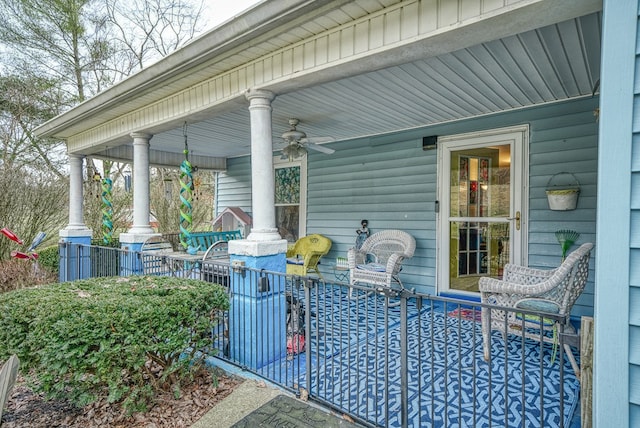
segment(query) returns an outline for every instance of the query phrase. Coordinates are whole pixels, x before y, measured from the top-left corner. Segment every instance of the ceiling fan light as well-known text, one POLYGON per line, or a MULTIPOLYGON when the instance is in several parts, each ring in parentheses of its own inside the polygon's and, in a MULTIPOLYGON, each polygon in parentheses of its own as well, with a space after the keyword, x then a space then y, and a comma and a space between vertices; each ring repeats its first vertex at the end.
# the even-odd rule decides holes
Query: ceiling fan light
POLYGON ((288 159, 290 161, 304 157, 307 153, 306 149, 299 144, 295 143, 291 143, 282 149, 281 155, 281 159, 288 159))

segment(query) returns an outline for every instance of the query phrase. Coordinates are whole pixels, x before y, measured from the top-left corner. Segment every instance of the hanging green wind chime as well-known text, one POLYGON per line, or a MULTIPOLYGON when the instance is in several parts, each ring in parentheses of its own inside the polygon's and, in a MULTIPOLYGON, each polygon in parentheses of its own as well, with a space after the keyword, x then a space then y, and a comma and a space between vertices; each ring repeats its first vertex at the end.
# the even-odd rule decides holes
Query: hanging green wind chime
POLYGON ((193 178, 192 173, 193 169, 191 164, 188 159, 189 149, 188 151, 187 134, 186 130, 187 126, 186 121, 183 128, 184 138, 184 152, 185 158, 180 167, 180 199, 181 203, 180 212, 180 243, 184 250, 189 250, 189 244, 192 228, 192 202, 193 178))
POLYGON ((101 183, 102 209, 102 225, 103 243, 108 246, 112 241, 113 237, 113 214, 112 191, 112 180, 109 178, 104 178, 101 183))

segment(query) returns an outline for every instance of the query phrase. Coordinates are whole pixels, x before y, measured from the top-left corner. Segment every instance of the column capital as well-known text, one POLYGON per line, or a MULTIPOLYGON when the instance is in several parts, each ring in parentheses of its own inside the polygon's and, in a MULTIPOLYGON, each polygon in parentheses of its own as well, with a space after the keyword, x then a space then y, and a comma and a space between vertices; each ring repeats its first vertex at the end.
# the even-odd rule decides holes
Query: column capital
POLYGON ((249 89, 245 92, 245 96, 250 102, 256 99, 262 99, 266 100, 270 103, 275 97, 274 93, 270 91, 258 89, 249 89))
POLYGON ((70 225, 65 228, 59 231, 59 238, 82 237, 86 237, 91 238, 93 235, 93 231, 84 225, 70 225))
POLYGON ((139 139, 143 139, 149 141, 152 137, 153 135, 148 133, 142 132, 132 132, 130 135, 134 140, 139 139))

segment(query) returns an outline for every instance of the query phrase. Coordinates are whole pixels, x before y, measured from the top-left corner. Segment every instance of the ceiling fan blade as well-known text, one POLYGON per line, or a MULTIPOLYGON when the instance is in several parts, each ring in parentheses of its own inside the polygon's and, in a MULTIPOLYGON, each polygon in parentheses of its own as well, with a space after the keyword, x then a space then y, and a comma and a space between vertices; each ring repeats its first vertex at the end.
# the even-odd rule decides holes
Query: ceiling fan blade
POLYGON ((317 143, 315 144, 322 143, 331 142, 335 141, 335 139, 331 137, 304 137, 306 138, 301 138, 299 141, 302 143, 317 143))
POLYGON ((323 146, 313 143, 306 143, 305 146, 313 150, 327 154, 332 154, 336 151, 335 150, 328 147, 323 146))

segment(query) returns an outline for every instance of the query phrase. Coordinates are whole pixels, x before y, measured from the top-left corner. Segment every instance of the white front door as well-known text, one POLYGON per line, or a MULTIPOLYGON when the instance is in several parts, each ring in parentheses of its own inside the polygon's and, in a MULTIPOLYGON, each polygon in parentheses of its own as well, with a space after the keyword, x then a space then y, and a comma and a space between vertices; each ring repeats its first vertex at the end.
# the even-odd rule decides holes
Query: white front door
POLYGON ((528 189, 527 173, 528 157, 528 126, 515 127, 468 134, 442 137, 438 138, 439 164, 439 199, 440 203, 438 239, 438 291, 454 291, 464 293, 477 293, 479 277, 488 276, 499 278, 506 263, 516 263, 521 264, 525 261, 528 189))

